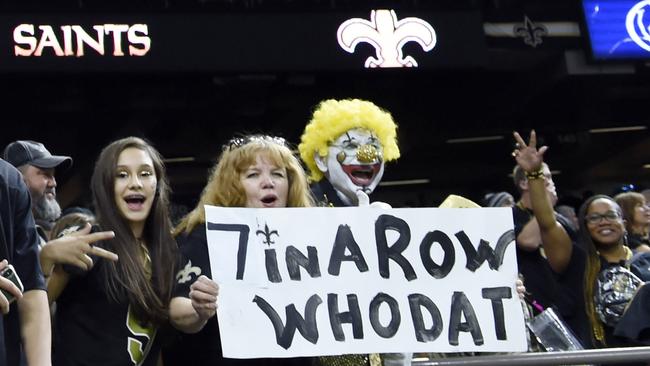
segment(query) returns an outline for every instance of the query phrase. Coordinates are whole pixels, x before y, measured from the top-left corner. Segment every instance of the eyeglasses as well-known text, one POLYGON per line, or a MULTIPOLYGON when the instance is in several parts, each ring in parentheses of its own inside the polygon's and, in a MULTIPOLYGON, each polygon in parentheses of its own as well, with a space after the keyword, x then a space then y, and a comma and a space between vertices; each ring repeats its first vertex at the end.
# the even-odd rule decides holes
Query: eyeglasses
POLYGON ((608 222, 617 221, 620 217, 620 216, 617 212, 613 211, 609 211, 603 214, 592 214, 585 217, 585 221, 589 224, 594 225, 598 224, 604 219, 608 222))
POLYGON ((238 148, 248 144, 252 142, 268 142, 277 144, 283 146, 287 146, 285 138, 280 137, 265 135, 247 135, 249 136, 237 137, 233 138, 227 143, 223 145, 223 150, 227 150, 231 151, 238 148))

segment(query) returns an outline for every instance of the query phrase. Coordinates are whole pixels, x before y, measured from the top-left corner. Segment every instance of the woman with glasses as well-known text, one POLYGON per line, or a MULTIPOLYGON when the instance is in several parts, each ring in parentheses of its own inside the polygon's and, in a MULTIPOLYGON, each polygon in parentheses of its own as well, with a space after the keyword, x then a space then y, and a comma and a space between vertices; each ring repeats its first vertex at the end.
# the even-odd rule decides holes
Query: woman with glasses
POLYGON ((286 365, 311 364, 311 360, 299 359, 265 359, 247 360, 223 359, 218 324, 215 315, 218 286, 211 278, 205 224, 205 205, 228 207, 268 208, 293 207, 311 207, 313 203, 306 176, 298 160, 282 138, 260 135, 251 135, 234 138, 223 147, 223 151, 194 210, 184 217, 174 231, 183 257, 180 269, 176 276, 177 286, 170 307, 170 317, 172 325, 182 332, 174 343, 164 351, 164 366, 185 365, 286 365))
MULTIPOLYGON (((650 332, 650 312, 643 309, 643 304, 648 302, 648 286, 642 286, 643 281, 627 269, 628 262, 632 257, 632 252, 624 243, 625 228, 620 207, 610 196, 597 195, 588 199, 579 210, 580 240, 587 253, 574 246, 568 254, 573 256, 572 265, 584 267, 583 288, 575 290, 583 292, 593 347, 611 347, 636 345, 646 337, 645 332, 650 332)), ((516 147, 512 154, 518 164, 526 173, 530 189, 534 214, 542 227, 552 219, 552 207, 544 191, 542 164, 546 146, 536 149, 536 132, 532 131, 528 145, 515 131, 516 147)), ((561 226, 555 225, 546 229, 554 232, 560 240, 570 241, 568 234, 561 226)))
POLYGON ((621 207, 627 233, 627 245, 632 249, 634 253, 645 252, 650 252, 650 239, 649 235, 650 225, 650 207, 645 198, 641 193, 633 192, 625 192, 617 195, 614 198, 618 205, 621 207))

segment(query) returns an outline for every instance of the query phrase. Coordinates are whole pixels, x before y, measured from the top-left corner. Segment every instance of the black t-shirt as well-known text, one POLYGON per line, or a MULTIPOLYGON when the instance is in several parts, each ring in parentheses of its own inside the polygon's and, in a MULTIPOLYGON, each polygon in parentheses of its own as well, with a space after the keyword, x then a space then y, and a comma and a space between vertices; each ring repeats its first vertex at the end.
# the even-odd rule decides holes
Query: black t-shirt
MULTIPOLYGON (((24 287, 24 291, 45 289, 44 279, 40 267, 38 259, 39 250, 38 248, 39 240, 31 210, 31 198, 19 172, 8 163, 0 158, 0 260, 7 258, 9 263, 13 265, 24 287)), ((16 302, 14 302, 8 315, 0 315, 0 322, 3 331, 0 331, 0 365, 14 366, 20 364, 21 354, 21 341, 19 316, 16 302)))
POLYGON ((327 207, 345 207, 350 205, 346 204, 338 195, 336 190, 330 182, 326 179, 322 179, 319 181, 314 183, 310 186, 311 192, 316 201, 318 206, 327 207))
MULTIPOLYGON (((280 358, 266 359, 232 359, 224 358, 222 353, 217 316, 213 316, 207 323, 202 330, 194 334, 186 334, 178 332, 173 340, 163 348, 163 362, 165 366, 182 366, 189 365, 193 366, 206 365, 279 365, 311 365, 312 361, 308 358, 292 358, 284 359, 280 358)), ((189 297, 189 286, 202 274, 212 279, 210 267, 205 225, 199 225, 188 234, 183 234, 176 238, 181 252, 181 262, 180 269, 176 276, 177 281, 173 297, 189 297)), ((251 342, 251 347, 256 346, 251 342)))
MULTIPOLYGON (((526 288, 533 299, 545 308, 552 307, 557 311, 585 347, 591 343, 588 326, 588 320, 585 313, 583 285, 585 262, 585 252, 573 242, 572 254, 566 269, 562 274, 554 273, 547 260, 542 254, 541 248, 531 251, 526 251, 517 246, 516 251, 519 272, 523 275, 526 288)), ((532 213, 515 205, 513 209, 513 215, 515 230, 517 236, 532 217, 532 213)), ((565 218, 556 215, 558 220, 573 239, 577 236, 568 225, 565 218)))
POLYGON ((71 274, 69 282, 57 300, 57 309, 54 321, 53 362, 54 366, 73 365, 111 365, 118 366, 135 365, 156 366, 160 348, 156 328, 151 326, 142 326, 130 310, 128 302, 116 302, 109 298, 103 279, 105 275, 102 267, 107 262, 97 258, 94 267, 86 273, 78 274, 71 274))
POLYGON ((636 251, 639 246, 641 245, 645 245, 650 246, 650 239, 641 235, 633 233, 628 233, 628 241, 627 243, 628 247, 634 251, 636 251))

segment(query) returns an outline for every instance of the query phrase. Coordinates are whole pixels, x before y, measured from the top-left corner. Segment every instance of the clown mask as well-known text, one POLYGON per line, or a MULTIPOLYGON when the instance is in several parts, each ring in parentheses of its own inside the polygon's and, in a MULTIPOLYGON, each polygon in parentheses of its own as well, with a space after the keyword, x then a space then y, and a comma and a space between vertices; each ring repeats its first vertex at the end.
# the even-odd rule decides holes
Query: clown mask
POLYGON ((324 174, 333 186, 348 203, 357 203, 356 191, 361 190, 368 194, 372 192, 380 181, 384 172, 383 149, 378 138, 370 131, 365 129, 352 129, 341 135, 329 145, 327 156, 323 157, 315 153, 315 160, 318 167, 324 174))

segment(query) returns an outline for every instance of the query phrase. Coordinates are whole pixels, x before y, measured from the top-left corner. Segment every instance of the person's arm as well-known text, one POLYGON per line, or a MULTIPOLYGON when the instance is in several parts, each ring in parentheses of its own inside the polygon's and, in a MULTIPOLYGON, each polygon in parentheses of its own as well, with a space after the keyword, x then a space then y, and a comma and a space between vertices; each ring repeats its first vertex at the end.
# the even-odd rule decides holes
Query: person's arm
POLYGON ((104 231, 91 233, 91 225, 87 224, 81 230, 47 242, 39 253, 40 265, 45 276, 47 288, 47 296, 50 304, 54 302, 65 288, 69 280, 69 274, 62 269, 61 265, 71 265, 79 268, 84 271, 89 271, 94 265, 92 256, 114 261, 118 260, 117 254, 92 244, 96 242, 111 239, 115 236, 113 231, 104 231))
POLYGON ((178 330, 190 334, 199 332, 205 325, 208 319, 201 319, 199 315, 192 306, 190 298, 180 297, 173 297, 170 303, 170 323, 178 330))
POLYGON ((640 244, 633 250, 637 253, 641 253, 650 252, 650 246, 649 246, 645 244, 640 244))
POLYGON ((22 297, 17 302, 22 347, 27 363, 31 366, 51 365, 51 328, 50 315, 44 281, 38 258, 38 248, 39 240, 31 211, 31 200, 28 190, 23 181, 19 177, 15 191, 16 207, 14 214, 14 243, 12 264, 21 280, 25 290, 22 297))
POLYGON ((200 331, 211 317, 215 315, 217 306, 216 303, 219 288, 218 285, 207 277, 202 275, 190 286, 189 298, 180 296, 172 298, 170 305, 170 323, 177 329, 185 333, 195 333, 200 331))
POLYGON ((41 250, 39 256, 41 268, 46 277, 52 273, 53 269, 56 264, 64 264, 73 265, 85 271, 91 270, 93 264, 91 255, 114 261, 118 261, 118 255, 92 244, 98 241, 113 239, 115 235, 113 231, 107 231, 91 233, 91 225, 87 224, 84 228, 78 231, 62 237, 48 241, 41 250))
POLYGON ((61 266, 55 266, 50 276, 47 281, 47 293, 48 303, 51 304, 55 302, 63 291, 69 282, 70 276, 61 266))
POLYGON ((533 130, 530 135, 528 146, 518 133, 514 131, 514 135, 518 148, 513 152, 518 165, 527 173, 528 179, 528 185, 533 211, 539 225, 542 242, 549 264, 554 271, 558 273, 563 273, 568 265, 572 252, 572 241, 568 234, 555 217, 552 205, 548 198, 546 190, 546 184, 544 176, 539 174, 543 166, 543 155, 548 148, 545 145, 538 150, 536 146, 536 135, 533 130))
POLYGON ((50 314, 46 292, 42 290, 36 289, 34 290, 26 291, 18 302, 22 340, 27 362, 30 366, 51 365, 51 329, 50 314))

